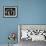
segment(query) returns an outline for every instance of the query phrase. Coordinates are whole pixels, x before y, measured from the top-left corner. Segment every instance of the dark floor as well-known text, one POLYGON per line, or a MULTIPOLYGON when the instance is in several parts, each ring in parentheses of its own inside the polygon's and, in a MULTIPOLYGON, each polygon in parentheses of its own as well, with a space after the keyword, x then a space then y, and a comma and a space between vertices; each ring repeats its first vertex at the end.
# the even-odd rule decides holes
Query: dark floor
POLYGON ((46 46, 46 42, 44 41, 35 41, 27 40, 29 41, 23 40, 20 41, 20 46, 46 46))

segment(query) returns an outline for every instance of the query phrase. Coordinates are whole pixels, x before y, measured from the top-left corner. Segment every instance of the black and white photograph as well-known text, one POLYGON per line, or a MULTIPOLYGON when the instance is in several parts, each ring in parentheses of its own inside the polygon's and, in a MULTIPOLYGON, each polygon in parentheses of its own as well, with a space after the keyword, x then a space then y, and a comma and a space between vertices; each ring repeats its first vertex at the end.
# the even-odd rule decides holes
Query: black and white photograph
POLYGON ((6 6, 5 5, 4 10, 3 14, 4 12, 4 17, 16 17, 17 15, 17 7, 13 6, 6 6))
POLYGON ((19 24, 18 27, 18 39, 19 37, 18 41, 20 42, 20 46, 30 46, 35 43, 36 44, 43 42, 45 42, 46 40, 46 25, 42 25, 30 24, 19 24))

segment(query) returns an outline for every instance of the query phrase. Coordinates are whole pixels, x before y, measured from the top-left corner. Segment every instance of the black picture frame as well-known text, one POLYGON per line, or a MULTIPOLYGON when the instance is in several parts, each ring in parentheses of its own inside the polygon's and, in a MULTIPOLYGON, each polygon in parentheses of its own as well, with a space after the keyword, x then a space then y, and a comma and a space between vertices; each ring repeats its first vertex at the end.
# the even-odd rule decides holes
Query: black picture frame
POLYGON ((17 17, 17 13, 18 12, 17 8, 18 10, 17 6, 3 6, 3 17, 10 18, 11 18, 17 17))

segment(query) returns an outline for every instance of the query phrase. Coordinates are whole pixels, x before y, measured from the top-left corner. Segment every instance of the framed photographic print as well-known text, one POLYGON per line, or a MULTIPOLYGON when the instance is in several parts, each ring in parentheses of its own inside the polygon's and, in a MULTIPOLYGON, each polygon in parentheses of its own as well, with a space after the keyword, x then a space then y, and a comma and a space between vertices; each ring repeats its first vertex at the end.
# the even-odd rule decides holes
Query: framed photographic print
POLYGON ((17 15, 17 7, 15 6, 4 6, 3 9, 4 9, 3 13, 4 17, 16 17, 17 15))
MULTIPOLYGON (((25 40, 28 41, 26 40, 37 41, 46 41, 46 24, 19 24, 18 27, 18 42, 24 43, 24 40, 25 40), (23 42, 21 42, 22 40, 23 42)), ((23 45, 24 45, 24 44, 23 43, 23 45)))

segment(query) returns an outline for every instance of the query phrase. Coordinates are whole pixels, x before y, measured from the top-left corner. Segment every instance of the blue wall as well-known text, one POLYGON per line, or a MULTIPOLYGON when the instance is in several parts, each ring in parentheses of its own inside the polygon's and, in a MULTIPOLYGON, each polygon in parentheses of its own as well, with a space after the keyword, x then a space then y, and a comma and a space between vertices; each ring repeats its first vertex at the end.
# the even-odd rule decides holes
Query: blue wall
MULTIPOLYGON (((3 18, 3 6, 17 6, 18 4, 17 5, 18 1, 16 0, 1 0, 0 3, 0 44, 5 44, 6 43, 7 44, 9 42, 8 37, 9 33, 12 32, 16 32, 16 36, 17 35, 17 31, 18 33, 17 28, 18 18, 3 18)), ((15 42, 17 43, 18 41, 17 42, 18 37, 15 42)))
POLYGON ((20 8, 19 7, 20 11, 19 13, 21 14, 19 14, 20 18, 19 20, 21 21, 18 23, 24 24, 22 23, 27 24, 46 24, 46 0, 21 0, 19 5, 21 6, 19 6, 20 8))
MULTIPOLYGON (((18 32, 17 25, 20 24, 46 24, 46 0, 1 0, 0 3, 0 45, 1 43, 5 44, 6 43, 7 45, 8 41, 7 37, 9 33, 10 32, 16 32, 17 33, 18 32), (18 6, 18 16, 15 18, 3 18, 3 6, 18 6)), ((16 42, 17 44, 17 40, 16 38, 16 42)))

